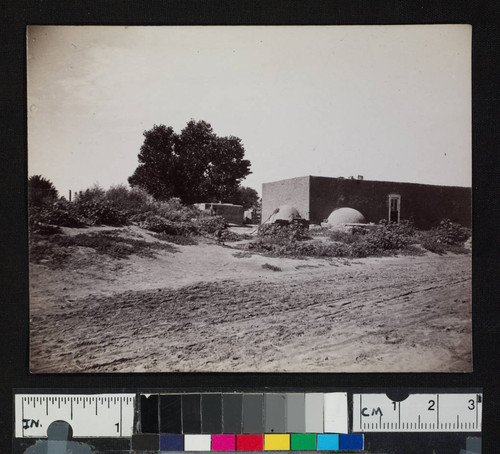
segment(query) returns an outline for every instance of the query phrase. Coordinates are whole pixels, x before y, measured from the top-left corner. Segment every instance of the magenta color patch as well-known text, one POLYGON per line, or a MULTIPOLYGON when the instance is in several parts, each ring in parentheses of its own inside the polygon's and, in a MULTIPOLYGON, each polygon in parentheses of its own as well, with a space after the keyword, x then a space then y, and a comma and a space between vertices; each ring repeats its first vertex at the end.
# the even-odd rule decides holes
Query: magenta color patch
POLYGON ((235 451, 235 435, 212 435, 212 451, 235 451))

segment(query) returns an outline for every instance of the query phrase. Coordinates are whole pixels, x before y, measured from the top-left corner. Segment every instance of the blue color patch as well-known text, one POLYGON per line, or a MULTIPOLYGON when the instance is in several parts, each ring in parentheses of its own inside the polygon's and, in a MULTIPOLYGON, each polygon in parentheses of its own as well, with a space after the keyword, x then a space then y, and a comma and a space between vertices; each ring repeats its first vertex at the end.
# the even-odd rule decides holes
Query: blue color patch
POLYGON ((184 436, 179 434, 174 434, 170 435, 160 435, 160 451, 184 451, 184 436))
POLYGON ((317 439, 317 450, 339 450, 339 434, 318 434, 317 439))
POLYGON ((340 450, 364 450, 364 439, 363 434, 340 434, 340 450))

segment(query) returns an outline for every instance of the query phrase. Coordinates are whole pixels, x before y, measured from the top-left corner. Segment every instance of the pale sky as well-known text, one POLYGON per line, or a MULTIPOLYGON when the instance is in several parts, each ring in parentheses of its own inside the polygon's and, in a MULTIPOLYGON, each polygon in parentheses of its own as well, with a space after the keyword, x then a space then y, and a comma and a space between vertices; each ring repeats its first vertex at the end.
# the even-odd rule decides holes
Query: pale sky
POLYGON ((62 195, 98 184, 105 188, 125 182, 138 165, 137 156, 143 140, 142 132, 158 124, 171 125, 178 134, 191 118, 209 122, 218 136, 234 135, 241 139, 253 173, 242 183, 261 192, 261 183, 308 175, 336 177, 363 175, 366 180, 395 181, 462 186, 471 186, 471 27, 467 25, 406 26, 338 26, 152 27, 34 26, 28 28, 28 175, 40 174, 51 180, 62 195))

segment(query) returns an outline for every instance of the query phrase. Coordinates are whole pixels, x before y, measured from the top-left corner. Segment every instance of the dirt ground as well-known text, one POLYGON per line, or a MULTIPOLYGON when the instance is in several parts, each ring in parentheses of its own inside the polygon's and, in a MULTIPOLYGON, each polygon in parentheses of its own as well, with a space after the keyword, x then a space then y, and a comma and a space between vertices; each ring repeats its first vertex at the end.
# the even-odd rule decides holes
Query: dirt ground
MULTIPOLYGON (((118 260, 97 254, 88 248, 80 248, 64 269, 52 269, 42 264, 32 264, 30 270, 30 345, 31 371, 35 373, 70 372, 165 372, 169 371, 236 372, 462 372, 472 371, 471 298, 471 256, 453 254, 354 259, 294 259, 270 257, 240 251, 233 245, 203 244, 176 247, 176 252, 161 251, 154 257, 135 257, 118 260), (278 267, 281 271, 263 268, 264 263, 278 267)), ((130 226, 126 235, 154 241, 146 232, 130 226)))

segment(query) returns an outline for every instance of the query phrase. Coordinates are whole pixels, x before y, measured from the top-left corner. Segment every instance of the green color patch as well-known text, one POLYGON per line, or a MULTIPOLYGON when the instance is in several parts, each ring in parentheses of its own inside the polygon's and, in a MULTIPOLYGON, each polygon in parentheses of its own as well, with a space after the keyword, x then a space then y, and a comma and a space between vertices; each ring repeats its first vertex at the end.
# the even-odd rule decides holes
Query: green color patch
POLYGON ((291 434, 291 450, 309 450, 316 451, 316 434, 291 434))

